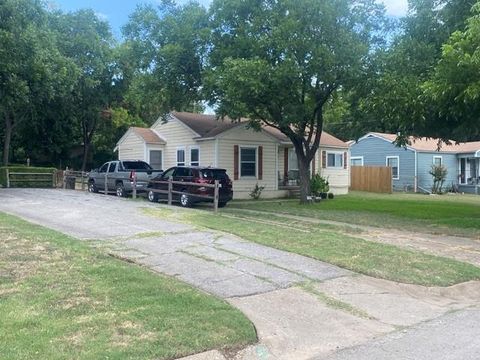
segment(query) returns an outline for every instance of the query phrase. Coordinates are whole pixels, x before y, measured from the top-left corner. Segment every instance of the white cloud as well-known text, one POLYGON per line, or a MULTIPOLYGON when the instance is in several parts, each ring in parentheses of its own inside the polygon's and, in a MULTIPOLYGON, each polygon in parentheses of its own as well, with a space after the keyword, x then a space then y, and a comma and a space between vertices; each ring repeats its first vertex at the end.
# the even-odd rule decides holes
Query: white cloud
POLYGON ((391 16, 398 17, 404 16, 407 12, 408 8, 408 1, 406 0, 380 0, 378 1, 383 2, 386 8, 387 15, 391 16))

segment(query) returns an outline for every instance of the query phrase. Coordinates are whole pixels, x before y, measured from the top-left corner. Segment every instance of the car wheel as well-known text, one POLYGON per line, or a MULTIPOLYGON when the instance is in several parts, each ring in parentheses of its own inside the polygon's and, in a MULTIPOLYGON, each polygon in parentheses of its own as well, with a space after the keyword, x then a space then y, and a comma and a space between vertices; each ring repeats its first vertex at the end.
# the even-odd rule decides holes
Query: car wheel
POLYGON ((120 184, 117 184, 116 189, 116 195, 119 197, 125 197, 126 195, 124 187, 122 183, 118 183, 120 184))
POLYGON ((219 202, 218 205, 219 208, 222 208, 226 206, 227 204, 227 202, 219 202))
POLYGON ((189 195, 185 193, 182 193, 180 196, 180 203, 182 207, 191 207, 192 203, 191 204, 191 199, 189 195))
POLYGON ((152 202, 156 202, 158 201, 158 197, 156 193, 154 191, 150 190, 147 195, 149 201, 152 202))
POLYGON ((88 186, 88 192, 93 193, 97 193, 98 191, 98 190, 94 182, 90 182, 88 186))

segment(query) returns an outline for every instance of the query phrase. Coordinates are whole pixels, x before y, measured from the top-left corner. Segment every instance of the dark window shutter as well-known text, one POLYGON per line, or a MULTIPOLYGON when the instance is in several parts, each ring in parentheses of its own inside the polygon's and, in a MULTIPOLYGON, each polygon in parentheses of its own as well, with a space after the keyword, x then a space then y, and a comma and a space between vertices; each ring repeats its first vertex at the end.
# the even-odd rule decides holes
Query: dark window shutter
POLYGON ((259 146, 258 149, 258 180, 262 180, 263 178, 263 146, 259 146))
POLYGON ((288 148, 284 148, 284 179, 287 179, 288 177, 288 148))
POLYGON ((327 166, 327 155, 326 151, 322 151, 322 168, 326 168, 327 166))
POLYGON ((348 161, 347 156, 347 152, 344 152, 344 169, 347 169, 347 159, 348 161))
POLYGON ((239 178, 239 147, 238 145, 234 145, 234 180, 238 180, 239 178))

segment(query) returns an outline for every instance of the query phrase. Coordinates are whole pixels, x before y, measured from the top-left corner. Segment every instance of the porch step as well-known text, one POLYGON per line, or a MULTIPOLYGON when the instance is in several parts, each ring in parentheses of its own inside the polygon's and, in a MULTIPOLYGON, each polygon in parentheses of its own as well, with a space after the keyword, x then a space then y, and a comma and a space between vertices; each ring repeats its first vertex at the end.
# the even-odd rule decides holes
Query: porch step
POLYGON ((289 189, 288 193, 288 197, 291 198, 300 198, 300 189, 298 188, 294 189, 289 189))

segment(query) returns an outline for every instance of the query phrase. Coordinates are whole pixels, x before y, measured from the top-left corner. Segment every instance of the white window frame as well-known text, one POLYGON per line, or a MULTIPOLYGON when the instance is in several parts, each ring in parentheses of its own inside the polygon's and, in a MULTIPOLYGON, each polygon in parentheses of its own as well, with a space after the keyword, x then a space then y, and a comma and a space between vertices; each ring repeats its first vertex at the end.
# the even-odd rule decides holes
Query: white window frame
POLYGON ((353 166, 352 164, 352 160, 361 160, 361 165, 359 166, 364 166, 364 157, 362 156, 354 156, 350 157, 350 165, 353 166))
POLYGON ((176 166, 185 166, 187 164, 186 160, 186 148, 184 147, 177 147, 176 150, 176 166), (178 153, 179 151, 183 151, 184 155, 184 159, 183 163, 179 163, 178 153))
POLYGON ((239 148, 239 159, 238 163, 239 169, 238 167, 239 178, 242 179, 257 179, 258 177, 258 146, 252 145, 240 145, 239 148), (242 149, 254 149, 255 151, 255 175, 253 176, 250 175, 242 176, 241 168, 242 162, 242 149))
POLYGON ((333 169, 342 169, 345 167, 344 163, 345 159, 344 152, 334 151, 327 151, 326 154, 326 168, 333 169), (328 162, 328 158, 329 154, 340 155, 341 155, 342 162, 340 166, 329 166, 328 162))
POLYGON ((440 166, 443 166, 443 158, 444 157, 440 156, 436 155, 438 156, 433 156, 432 162, 433 160, 433 165, 436 165, 435 161, 436 159, 440 159, 440 166))
POLYGON ((389 163, 389 159, 397 159, 397 175, 396 178, 393 174, 393 166, 392 169, 392 179, 395 180, 399 180, 400 178, 400 163, 399 156, 386 156, 386 164, 387 168, 389 166, 388 161, 389 163))
POLYGON ((190 146, 189 149, 189 162, 190 166, 200 166, 200 147, 198 146, 190 146), (198 163, 195 165, 192 164, 192 159, 191 155, 192 150, 198 150, 198 163))

